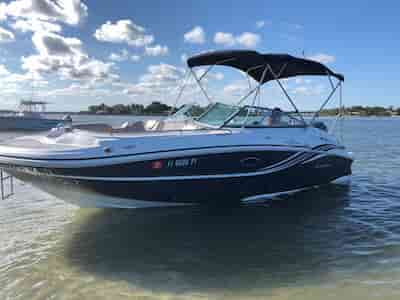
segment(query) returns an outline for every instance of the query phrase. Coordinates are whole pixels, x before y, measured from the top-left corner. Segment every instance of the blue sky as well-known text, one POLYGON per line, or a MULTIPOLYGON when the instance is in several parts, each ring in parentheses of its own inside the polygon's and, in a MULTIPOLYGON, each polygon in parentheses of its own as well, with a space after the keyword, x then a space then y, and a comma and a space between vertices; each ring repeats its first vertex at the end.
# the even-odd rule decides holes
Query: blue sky
MULTIPOLYGON (((20 98, 29 98, 33 89, 35 98, 41 98, 54 103, 50 110, 81 110, 92 104, 104 103, 148 103, 155 100, 161 100, 172 104, 177 84, 181 81, 184 71, 183 58, 202 51, 217 49, 248 48, 263 52, 288 53, 299 56, 304 52, 307 57, 320 60, 336 71, 345 74, 344 94, 347 105, 369 105, 400 106, 399 86, 400 78, 398 74, 400 42, 398 13, 400 6, 396 1, 234 1, 140 1, 116 0, 112 1, 78 0, 16 0, 0 2, 0 109, 14 108, 20 98)), ((303 109, 315 109, 330 91, 326 78, 309 78, 304 80, 291 80, 284 83, 303 109)), ((231 102, 244 92, 245 82, 242 76, 218 68, 210 77, 206 84, 213 97, 226 102, 231 102)), ((284 106, 275 86, 268 84, 263 93, 269 106, 284 106)), ((198 90, 193 89, 184 96, 185 101, 199 100, 198 90)))

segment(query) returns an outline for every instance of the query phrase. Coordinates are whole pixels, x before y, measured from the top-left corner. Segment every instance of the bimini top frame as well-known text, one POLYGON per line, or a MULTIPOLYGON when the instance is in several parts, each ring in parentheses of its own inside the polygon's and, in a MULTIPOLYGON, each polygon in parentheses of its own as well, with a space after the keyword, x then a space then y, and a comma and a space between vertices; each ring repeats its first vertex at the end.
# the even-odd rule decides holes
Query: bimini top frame
POLYGON ((252 77, 259 84, 251 90, 239 100, 238 105, 255 93, 252 106, 254 106, 256 100, 260 93, 260 89, 262 85, 270 81, 276 81, 290 103, 305 125, 307 124, 294 102, 281 82, 281 79, 305 75, 312 75, 327 76, 332 88, 331 92, 320 108, 314 115, 310 123, 313 123, 320 113, 332 98, 338 88, 340 88, 340 115, 342 111, 342 84, 344 80, 344 76, 334 72, 324 65, 318 62, 309 59, 299 58, 286 54, 261 54, 255 51, 245 50, 230 50, 226 51, 219 51, 209 52, 194 56, 188 59, 187 63, 190 71, 185 78, 184 84, 178 95, 177 101, 181 96, 187 80, 190 75, 194 77, 202 92, 210 103, 213 102, 200 82, 211 70, 215 66, 227 66, 235 68, 245 72, 248 77, 252 77), (199 78, 192 69, 200 66, 210 66, 199 78), (337 82, 335 86, 332 77, 336 78, 337 82))
POLYGON ((189 68, 201 66, 209 66, 220 65, 229 66, 240 70, 246 73, 259 83, 263 84, 272 80, 304 75, 329 75, 335 77, 340 81, 344 81, 343 75, 334 72, 321 63, 307 59, 299 58, 286 54, 261 54, 255 51, 243 50, 230 50, 228 51, 217 51, 204 53, 190 58, 187 61, 189 68), (270 72, 264 74, 264 69, 269 66, 270 72))

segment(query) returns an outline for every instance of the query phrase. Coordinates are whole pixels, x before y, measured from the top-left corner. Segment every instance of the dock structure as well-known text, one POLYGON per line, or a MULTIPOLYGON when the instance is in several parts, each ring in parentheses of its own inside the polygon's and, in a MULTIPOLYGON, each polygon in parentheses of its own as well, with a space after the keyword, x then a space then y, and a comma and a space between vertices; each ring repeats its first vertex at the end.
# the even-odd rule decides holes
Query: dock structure
POLYGON ((1 195, 1 199, 4 200, 14 195, 14 177, 5 172, 3 169, 0 169, 0 183, 1 195), (7 182, 8 184, 8 189, 7 186, 7 182))

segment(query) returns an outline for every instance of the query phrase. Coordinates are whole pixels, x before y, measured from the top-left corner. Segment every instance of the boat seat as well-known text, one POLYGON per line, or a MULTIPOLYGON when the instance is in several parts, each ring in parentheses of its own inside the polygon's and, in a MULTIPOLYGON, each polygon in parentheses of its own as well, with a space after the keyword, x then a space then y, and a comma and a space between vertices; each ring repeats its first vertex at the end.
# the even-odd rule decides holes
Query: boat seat
POLYGON ((130 121, 126 121, 128 122, 124 122, 120 127, 112 129, 112 133, 123 133, 138 132, 142 132, 146 131, 145 124, 145 122, 141 121, 132 122, 130 121))
POLYGON ((94 123, 92 124, 86 124, 74 125, 73 128, 87 131, 98 132, 110 132, 112 131, 112 127, 110 125, 103 123, 94 123))

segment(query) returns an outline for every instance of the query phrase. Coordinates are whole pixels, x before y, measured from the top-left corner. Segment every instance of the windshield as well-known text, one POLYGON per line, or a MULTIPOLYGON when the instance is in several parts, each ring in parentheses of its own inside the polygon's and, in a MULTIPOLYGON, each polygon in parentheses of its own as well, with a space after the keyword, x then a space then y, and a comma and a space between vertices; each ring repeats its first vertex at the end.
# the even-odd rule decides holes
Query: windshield
POLYGON ((186 104, 182 106, 181 106, 177 111, 166 119, 170 120, 178 120, 193 119, 199 117, 206 109, 206 107, 202 107, 194 104, 186 104))
POLYGON ((232 116, 240 110, 240 108, 235 106, 219 103, 215 103, 212 107, 199 117, 197 121, 201 123, 203 123, 214 126, 222 126, 228 118, 232 116))
POLYGON ((296 118, 290 113, 284 112, 278 108, 274 109, 263 108, 261 107, 245 106, 224 126, 229 127, 303 127, 305 123, 296 118))

